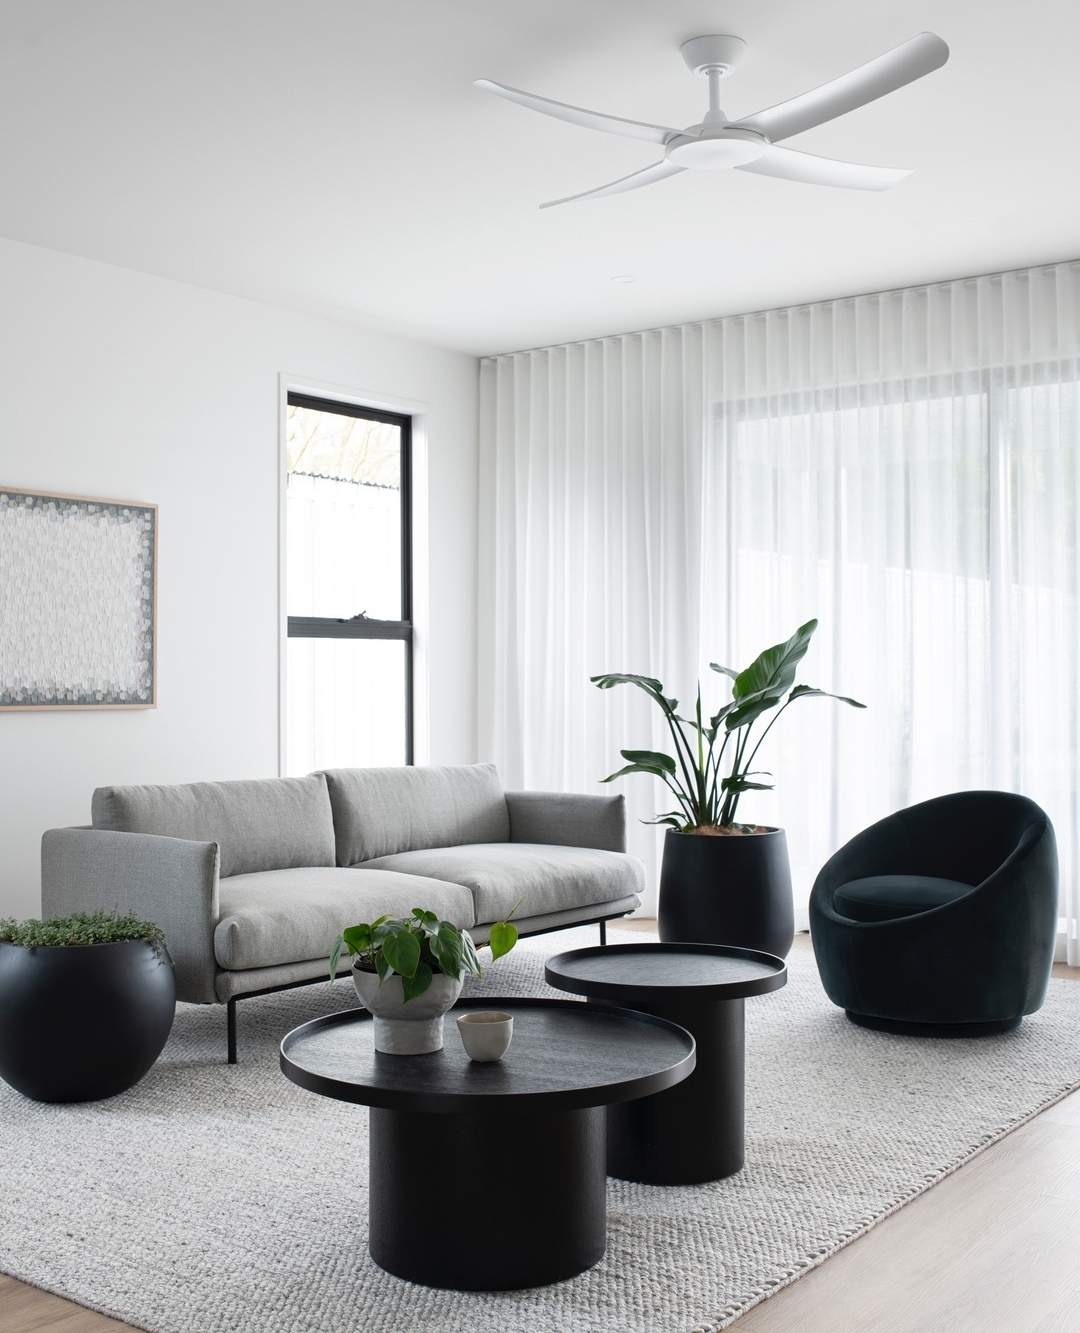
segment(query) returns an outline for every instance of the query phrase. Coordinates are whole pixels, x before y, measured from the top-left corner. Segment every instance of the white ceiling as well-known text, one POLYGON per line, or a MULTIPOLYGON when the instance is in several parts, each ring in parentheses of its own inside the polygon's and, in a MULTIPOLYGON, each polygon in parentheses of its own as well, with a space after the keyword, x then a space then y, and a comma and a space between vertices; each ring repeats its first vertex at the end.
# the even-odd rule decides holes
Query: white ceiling
POLYGON ((1062 0, 819 0, 285 0, 0 0, 0 235, 238 295, 379 326, 473 353, 496 352, 1080 256, 1080 100, 1076 75, 1080 5, 1062 0), (750 43, 742 65, 722 86, 722 104, 735 119, 841 74, 925 28, 942 35, 953 51, 946 67, 870 106, 789 141, 790 147, 916 171, 892 191, 874 194, 799 185, 738 172, 689 172, 636 192, 539 212, 539 203, 603 184, 660 158, 655 146, 577 128, 514 106, 471 87, 478 76, 625 117, 679 126, 698 121, 707 103, 706 84, 686 71, 677 46, 692 35, 728 31, 750 43))

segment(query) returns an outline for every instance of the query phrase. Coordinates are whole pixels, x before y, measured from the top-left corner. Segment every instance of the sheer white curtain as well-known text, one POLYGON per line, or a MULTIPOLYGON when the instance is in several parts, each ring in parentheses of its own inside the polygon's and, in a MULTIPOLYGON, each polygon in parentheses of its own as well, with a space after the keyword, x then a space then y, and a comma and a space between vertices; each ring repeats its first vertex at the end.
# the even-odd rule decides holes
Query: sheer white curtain
MULTIPOLYGON (((652 743, 654 721, 646 698, 628 687, 601 693, 588 678, 607 670, 653 671, 673 688, 686 690, 696 675, 698 661, 705 430, 705 330, 692 326, 482 361, 479 711, 481 757, 496 760, 506 786, 603 792, 597 781, 620 766, 619 748, 652 743)), ((639 821, 653 817, 657 795, 646 780, 621 786, 629 804, 631 847, 653 868, 661 835, 639 821)))
MULTIPOLYGON (((737 667, 814 615, 822 622, 799 679, 862 699, 865 713, 820 699, 798 703, 774 730, 758 758, 777 778, 776 792, 746 795, 746 816, 787 828, 798 906, 825 857, 858 829, 896 808, 944 791, 985 786, 1022 791, 1048 809, 1058 833, 1070 961, 1080 962, 1080 894, 1077 887, 1080 767, 1077 595, 1080 421, 1080 264, 1069 264, 748 316, 485 361, 482 367, 484 521, 481 746, 512 782, 586 790, 617 765, 619 748, 662 740, 645 704, 623 690, 600 695, 586 678, 605 669, 655 673, 684 698, 710 659, 737 667)), ((649 817, 663 794, 641 777, 624 785, 636 818, 649 817)), ((656 834, 642 830, 634 847, 655 865, 656 834)))

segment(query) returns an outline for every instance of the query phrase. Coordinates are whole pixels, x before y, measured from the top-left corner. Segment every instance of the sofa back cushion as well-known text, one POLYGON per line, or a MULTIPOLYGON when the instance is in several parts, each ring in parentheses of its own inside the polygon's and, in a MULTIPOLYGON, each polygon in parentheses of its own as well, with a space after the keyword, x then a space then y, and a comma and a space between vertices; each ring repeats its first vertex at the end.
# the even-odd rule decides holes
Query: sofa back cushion
POLYGON ((509 840, 509 815, 499 776, 493 764, 460 766, 341 769, 326 771, 336 833, 338 866, 351 866, 378 857, 409 851, 473 843, 504 842, 509 840))
POLYGON ((97 829, 152 834, 220 844, 221 877, 278 869, 335 865, 334 826, 326 781, 322 773, 303 777, 186 784, 106 787, 95 790, 92 802, 92 824, 97 829))

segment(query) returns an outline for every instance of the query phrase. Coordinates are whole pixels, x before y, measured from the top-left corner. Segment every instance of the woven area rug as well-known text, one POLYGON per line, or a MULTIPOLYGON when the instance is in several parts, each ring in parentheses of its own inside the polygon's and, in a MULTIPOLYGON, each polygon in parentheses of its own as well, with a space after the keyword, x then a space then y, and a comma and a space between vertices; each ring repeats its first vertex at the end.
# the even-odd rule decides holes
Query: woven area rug
MULTIPOLYGON (((574 1280, 526 1292, 469 1295, 423 1288, 388 1276, 367 1257, 366 1111, 301 1091, 278 1072, 276 1044, 285 1031, 312 1016, 356 1005, 349 982, 283 993, 240 1005, 240 1065, 225 1065, 223 1011, 183 1005, 164 1056, 138 1087, 106 1102, 64 1107, 31 1103, 0 1083, 3 1189, 0 1193, 0 1269, 156 1333, 329 1333, 422 1330, 426 1333, 685 1333, 718 1330, 1080 1083, 1080 984, 1052 980, 1047 1005, 1014 1033, 977 1040, 919 1040, 860 1030, 827 1002, 809 953, 794 953, 786 989, 747 1002, 747 1166, 734 1178, 704 1186, 667 1188, 608 1182, 608 1252, 598 1266, 574 1280)), ((481 988, 489 994, 553 994, 541 979, 545 955, 596 941, 592 929, 527 941, 490 971, 481 988)), ((521 1161, 516 1189, 545 1189, 521 1161)), ((501 1195, 493 1186, 488 1205, 497 1217, 501 1195)))

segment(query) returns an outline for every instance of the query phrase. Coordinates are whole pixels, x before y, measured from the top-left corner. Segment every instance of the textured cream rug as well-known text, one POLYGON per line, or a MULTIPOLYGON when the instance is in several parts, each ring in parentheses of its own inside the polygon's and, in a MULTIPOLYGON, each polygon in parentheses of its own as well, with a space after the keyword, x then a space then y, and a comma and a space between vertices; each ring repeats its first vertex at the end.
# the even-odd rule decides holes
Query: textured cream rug
MULTIPOLYGON (((684 1333, 722 1328, 746 1309, 810 1268, 1080 1082, 1080 985, 1053 980, 1046 1006, 1011 1035, 956 1041, 903 1038, 856 1028, 824 998, 810 954, 795 953, 786 989, 747 1002, 747 1166, 735 1177, 707 1186, 666 1188, 608 1182, 608 1253, 597 1267, 571 1281, 522 1293, 460 1294, 413 1286, 383 1273, 367 1256, 366 1111, 304 1092, 279 1074, 276 1047, 282 1034, 307 1018, 355 1003, 350 984, 311 987, 240 1004, 240 1065, 224 1064, 224 1011, 183 1005, 164 1056, 139 1086, 107 1102, 66 1107, 35 1104, 0 1083, 3 1186, 0 1196, 0 1270, 157 1333, 553 1333, 684 1333)), ((545 955, 596 941, 593 928, 527 941, 481 983, 489 994, 553 994, 541 980, 545 955)), ((544 1189, 522 1161, 517 1189, 544 1189)), ((493 1187, 489 1207, 498 1215, 501 1197, 493 1187)))

